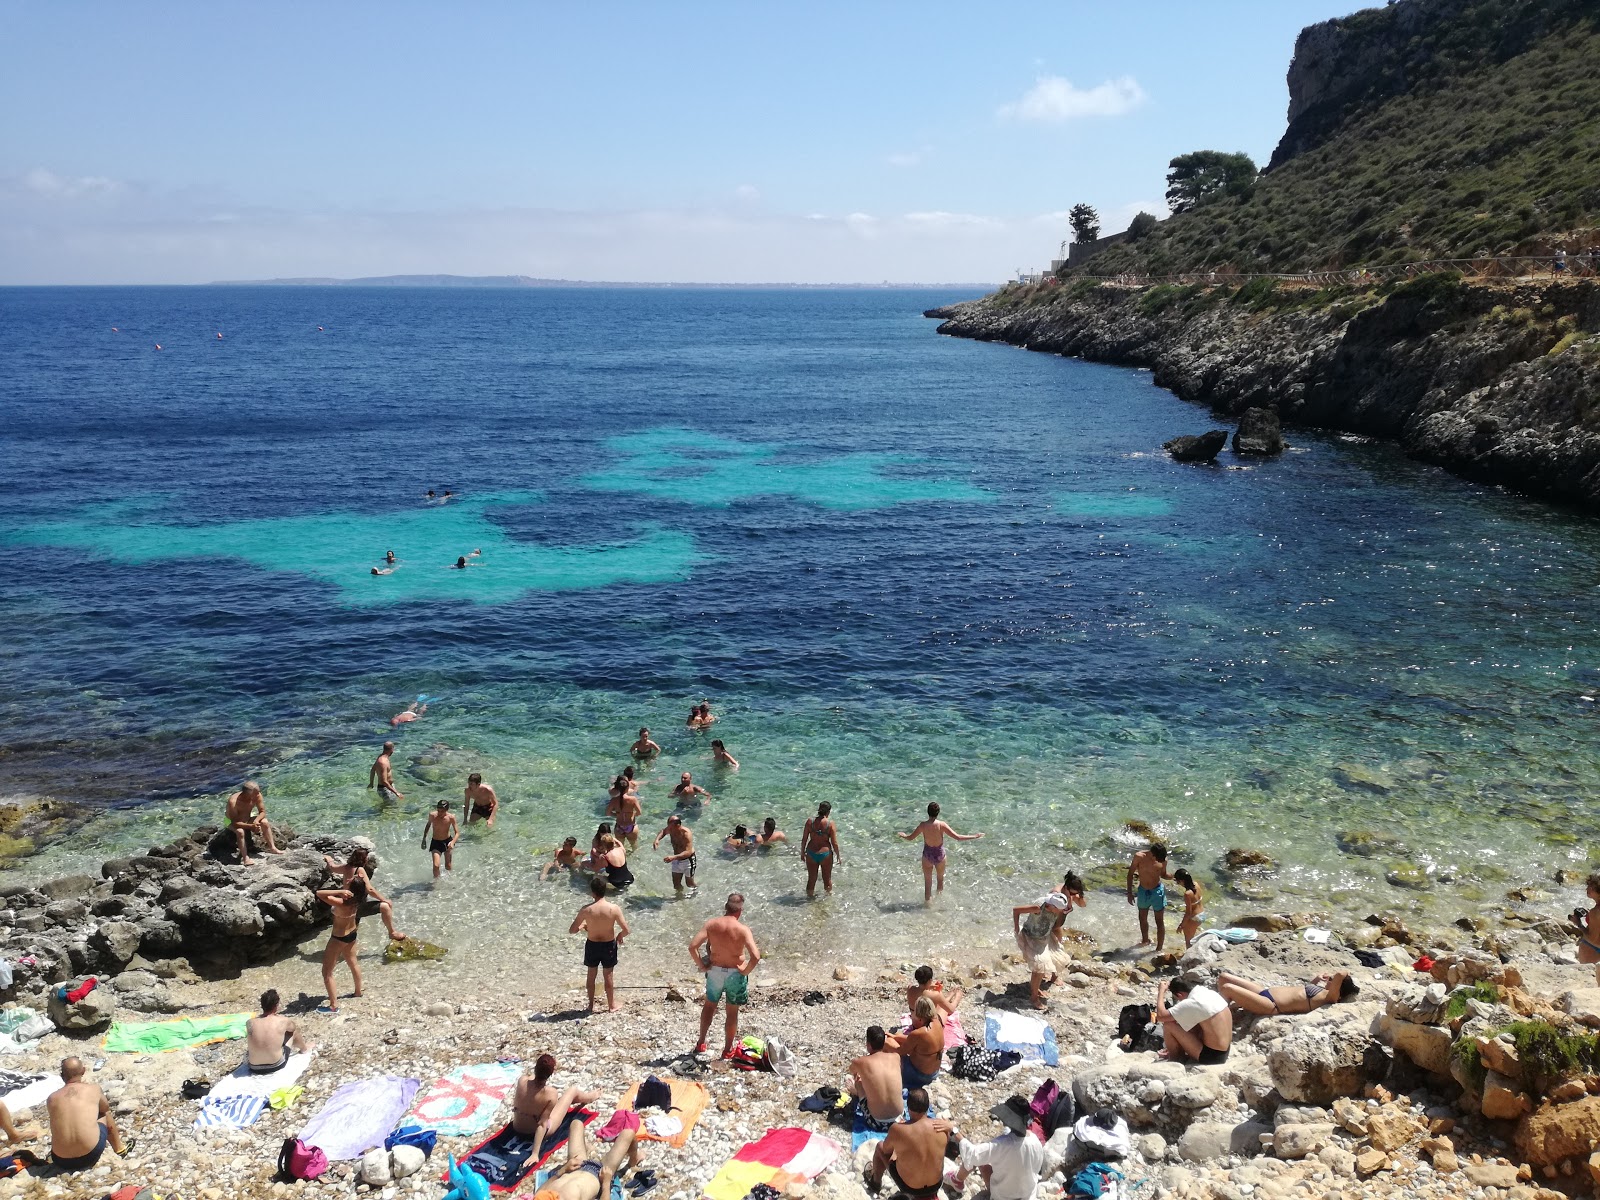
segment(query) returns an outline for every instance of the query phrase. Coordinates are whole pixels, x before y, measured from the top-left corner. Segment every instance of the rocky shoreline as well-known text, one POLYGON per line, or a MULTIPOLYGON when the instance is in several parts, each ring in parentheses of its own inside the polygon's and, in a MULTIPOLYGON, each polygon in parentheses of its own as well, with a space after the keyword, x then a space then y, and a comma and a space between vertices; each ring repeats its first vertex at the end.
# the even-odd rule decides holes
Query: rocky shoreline
MULTIPOLYGON (((1287 424, 1396 441, 1407 453, 1471 479, 1589 507, 1600 503, 1600 290, 1592 280, 1507 286, 1465 283, 1448 276, 1427 276, 1398 286, 1289 289, 1230 284, 1133 287, 1084 279, 1011 286, 982 299, 928 311, 941 333, 1153 371, 1155 383, 1229 418, 1256 407, 1275 413, 1287 424)), ((1150 431, 1164 440, 1179 430, 1150 431)))
MULTIPOLYGON (((1027 1063, 982 1084, 944 1075, 933 1087, 938 1107, 974 1135, 991 1136, 990 1105, 1054 1077, 1085 1108, 1113 1107, 1131 1126, 1127 1197, 1217 1198, 1473 1197, 1477 1200, 1543 1200, 1589 1194, 1600 1174, 1600 991, 1558 922, 1508 908, 1497 925, 1481 920, 1422 934, 1392 912, 1306 938, 1320 915, 1256 913, 1239 923, 1261 931, 1240 945, 1209 935, 1181 954, 1098 947, 1085 935, 1072 939, 1073 963, 1051 990, 1047 1014, 1062 1054, 1057 1069, 1027 1063), (1156 980, 1174 975, 1209 983, 1224 969, 1272 984, 1301 982, 1322 971, 1350 971, 1364 990, 1357 999, 1302 1016, 1240 1017, 1230 1060, 1217 1067, 1186 1066, 1123 1050, 1114 1037, 1123 1006, 1152 1002, 1156 980)), ((495 961, 458 960, 372 964, 364 997, 318 1014, 321 913, 303 903, 322 875, 322 854, 352 848, 336 838, 285 838, 291 852, 244 869, 207 856, 229 845, 206 829, 155 853, 107 862, 98 881, 78 876, 8 893, 7 959, 34 954, 39 968, 14 980, 13 994, 36 1009, 88 965, 106 970, 96 1021, 251 1011, 258 991, 276 986, 319 1047, 300 1102, 246 1130, 194 1130, 195 1104, 179 1095, 184 1078, 219 1079, 239 1062, 239 1041, 154 1055, 110 1054, 96 1074, 137 1147, 83 1177, 0 1180, 0 1195, 99 1197, 123 1183, 151 1186, 169 1200, 249 1200, 293 1194, 440 1197, 445 1189, 434 1168, 379 1186, 360 1182, 356 1163, 340 1163, 317 1185, 274 1181, 276 1151, 341 1083, 379 1073, 410 1075, 427 1084, 454 1066, 555 1053, 559 1083, 598 1088, 602 1113, 645 1074, 679 1071, 696 1029, 696 998, 669 986, 632 988, 620 1013, 582 1014, 581 971, 535 973, 514 945, 495 961)), ((796 1107, 817 1086, 837 1085, 868 1024, 897 1020, 913 963, 886 963, 859 946, 776 981, 769 966, 758 970, 744 1030, 782 1038, 799 1059, 795 1079, 705 1065, 711 1104, 685 1150, 646 1149, 663 1182, 659 1200, 693 1200, 737 1147, 776 1125, 798 1125, 831 1135, 846 1148, 838 1162, 795 1198, 866 1200, 847 1133, 796 1107)), ((987 947, 936 963, 944 977, 966 987, 965 1027, 979 1032, 984 1009, 1027 1009, 1026 973, 1009 947, 987 947)), ((92 1054, 96 1032, 56 1012, 58 1030, 7 1058, 13 1069, 49 1072, 66 1053, 92 1054)), ((1053 1138, 1044 1200, 1061 1194, 1060 1170, 1077 1160, 1069 1138, 1053 1138)), ((476 1139, 444 1139, 435 1157, 467 1151, 476 1139)), ((759 930, 776 915, 750 914, 759 930)))

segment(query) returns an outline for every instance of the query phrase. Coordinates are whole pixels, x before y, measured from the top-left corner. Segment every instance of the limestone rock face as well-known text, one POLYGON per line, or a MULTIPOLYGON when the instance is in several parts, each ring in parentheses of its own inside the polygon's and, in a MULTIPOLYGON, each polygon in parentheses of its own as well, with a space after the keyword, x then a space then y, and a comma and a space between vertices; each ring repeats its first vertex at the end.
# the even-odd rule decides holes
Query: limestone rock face
POLYGON ((1236 454, 1263 455, 1267 456, 1281 454, 1285 448, 1280 421, 1276 413, 1267 409, 1254 407, 1245 410, 1240 416, 1238 427, 1233 436, 1233 449, 1236 454))
POLYGON ((1452 1040, 1448 1029, 1440 1026, 1415 1024, 1408 1022, 1387 1022, 1386 1026, 1391 1033, 1394 1049, 1408 1058, 1417 1066, 1433 1074, 1449 1075, 1452 1040))
POLYGON ((1335 1127, 1330 1123, 1312 1124, 1289 1124, 1277 1126, 1274 1131, 1273 1149, 1276 1156, 1282 1159, 1301 1159, 1318 1151, 1328 1144, 1335 1127))
POLYGON ((1349 1023, 1335 1025, 1300 1023, 1273 1042, 1268 1053, 1268 1061, 1274 1084, 1285 1100, 1326 1105, 1341 1096, 1359 1095, 1368 1080, 1382 1076, 1381 1065, 1370 1060, 1373 1043, 1365 1028, 1358 1028, 1349 1023))
POLYGON ((1590 1096, 1584 1099, 1564 1104, 1543 1106, 1521 1118, 1517 1127, 1514 1144, 1522 1159, 1536 1168, 1554 1164, 1575 1156, 1586 1159, 1600 1142, 1600 1096, 1590 1096))

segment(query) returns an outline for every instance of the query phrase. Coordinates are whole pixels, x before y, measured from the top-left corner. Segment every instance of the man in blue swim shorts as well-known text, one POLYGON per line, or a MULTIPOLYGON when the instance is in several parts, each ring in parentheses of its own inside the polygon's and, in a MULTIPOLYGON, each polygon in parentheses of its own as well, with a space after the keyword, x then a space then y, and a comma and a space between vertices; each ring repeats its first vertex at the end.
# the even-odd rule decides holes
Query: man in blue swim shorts
POLYGON ((760 961, 761 955, 752 933, 742 922, 743 896, 734 892, 726 901, 724 915, 708 920, 688 945, 697 970, 705 972, 705 995, 700 1018, 699 1039, 694 1053, 703 1055, 708 1049, 707 1035, 719 1002, 725 1005, 725 1043, 721 1057, 729 1058, 738 1039, 739 1008, 748 1001, 748 977, 760 961))
POLYGON ((1167 849, 1162 843, 1153 843, 1146 849, 1135 853, 1128 869, 1126 880, 1127 900, 1130 905, 1137 904, 1141 936, 1140 947, 1150 945, 1149 926, 1149 914, 1154 911, 1157 931, 1155 950, 1160 954, 1165 940, 1165 894, 1162 880, 1172 877, 1167 867, 1167 849))

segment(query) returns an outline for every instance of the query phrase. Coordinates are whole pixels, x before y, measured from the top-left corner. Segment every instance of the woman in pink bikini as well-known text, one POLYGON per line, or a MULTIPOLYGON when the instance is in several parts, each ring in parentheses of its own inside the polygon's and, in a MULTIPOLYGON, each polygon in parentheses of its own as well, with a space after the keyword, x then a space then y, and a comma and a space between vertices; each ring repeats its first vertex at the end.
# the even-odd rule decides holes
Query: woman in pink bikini
POLYGON ((982 833, 963 835, 958 833, 940 818, 940 806, 935 802, 930 802, 927 808, 928 818, 909 833, 901 833, 896 836, 909 841, 921 836, 924 842, 921 859, 925 883, 925 904, 931 903, 934 890, 934 879, 937 874, 937 890, 942 893, 944 885, 946 850, 943 842, 946 836, 958 841, 976 840, 984 837, 982 833))

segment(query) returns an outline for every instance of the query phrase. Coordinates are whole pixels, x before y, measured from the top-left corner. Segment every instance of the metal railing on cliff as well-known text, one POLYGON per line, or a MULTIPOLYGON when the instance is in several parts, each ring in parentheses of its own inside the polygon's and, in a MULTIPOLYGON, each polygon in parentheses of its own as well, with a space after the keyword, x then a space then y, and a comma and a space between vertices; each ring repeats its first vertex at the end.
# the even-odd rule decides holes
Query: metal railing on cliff
MULTIPOLYGON (((1249 273, 1226 269, 1160 275, 1126 272, 1098 276, 1088 271, 1074 272, 1068 279, 1095 279, 1105 284, 1140 287, 1164 284, 1236 285, 1259 279, 1324 287, 1400 281, 1453 270, 1465 278, 1527 281, 1600 276, 1600 257, 1592 252, 1560 261, 1550 255, 1427 260, 1400 264, 1389 264, 1297 273, 1249 273)), ((1025 282, 1046 282, 1055 276, 1030 276, 1025 282)))

